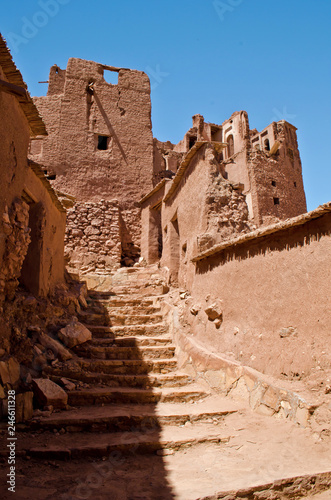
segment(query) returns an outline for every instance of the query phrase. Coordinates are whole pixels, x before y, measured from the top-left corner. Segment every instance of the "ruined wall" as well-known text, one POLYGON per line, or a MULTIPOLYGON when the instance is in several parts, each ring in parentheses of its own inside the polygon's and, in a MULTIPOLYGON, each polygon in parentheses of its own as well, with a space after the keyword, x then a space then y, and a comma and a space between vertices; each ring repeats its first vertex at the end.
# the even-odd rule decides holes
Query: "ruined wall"
POLYGON ((312 213, 314 218, 303 216, 293 219, 287 223, 280 223, 277 227, 244 236, 241 242, 234 241, 222 250, 196 262, 194 281, 189 291, 193 294, 187 305, 187 321, 190 325, 190 330, 202 344, 214 352, 223 354, 261 372, 278 377, 300 378, 314 370, 329 369, 331 365, 329 327, 331 308, 330 297, 331 271, 331 204, 312 213), (208 318, 206 311, 211 306, 220 307, 222 325, 215 325, 213 320, 208 318))
POLYGON ((248 114, 244 111, 234 113, 220 125, 205 123, 202 115, 193 115, 193 127, 186 133, 182 141, 173 147, 173 151, 186 152, 194 145, 195 141, 222 142, 228 146, 218 153, 217 159, 220 163, 220 170, 224 178, 235 184, 239 185, 246 198, 250 218, 256 226, 266 225, 304 213, 307 209, 303 184, 301 163, 295 127, 285 121, 273 122, 260 133, 256 129, 250 130, 248 114))
POLYGON ((220 164, 216 161, 217 153, 212 145, 204 144, 195 154, 191 160, 176 189, 169 198, 167 194, 171 188, 171 183, 167 184, 162 211, 163 250, 161 263, 169 268, 174 282, 178 282, 182 286, 189 286, 193 279, 194 269, 191 259, 198 251, 209 247, 223 239, 250 229, 248 218, 248 211, 244 196, 228 181, 223 178, 220 172, 220 164))
POLYGON ((124 222, 130 233, 130 237, 137 245, 140 238, 140 214, 136 202, 153 187, 153 142, 151 121, 150 83, 147 75, 139 71, 118 69, 118 85, 108 84, 102 75, 111 68, 94 62, 77 59, 69 59, 66 71, 61 70, 56 66, 51 68, 49 80, 49 91, 46 97, 35 98, 35 102, 48 128, 48 138, 37 139, 31 143, 31 156, 56 172, 56 179, 52 181, 55 188, 75 196, 81 202, 118 199, 124 222))
POLYGON ((19 283, 18 279, 21 274, 21 269, 31 240, 29 224, 29 206, 19 198, 16 198, 8 209, 7 205, 2 215, 2 227, 4 239, 4 251, 2 257, 2 264, 0 270, 0 304, 3 304, 5 300, 13 300, 17 287, 19 283))
POLYGON ((249 151, 249 164, 252 180, 252 198, 256 207, 255 214, 258 224, 268 224, 296 216, 307 211, 302 175, 302 169, 296 134, 296 127, 284 121, 270 124, 261 134, 254 135, 251 139, 251 147, 249 151))

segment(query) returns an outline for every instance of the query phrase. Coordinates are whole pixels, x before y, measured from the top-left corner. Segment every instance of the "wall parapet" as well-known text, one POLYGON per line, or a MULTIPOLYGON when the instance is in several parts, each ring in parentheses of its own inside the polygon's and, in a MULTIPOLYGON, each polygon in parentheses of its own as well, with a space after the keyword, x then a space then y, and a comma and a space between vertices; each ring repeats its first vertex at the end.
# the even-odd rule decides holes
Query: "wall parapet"
POLYGON ((220 355, 213 353, 193 339, 181 332, 177 336, 177 348, 180 368, 194 373, 197 382, 204 382, 214 391, 235 398, 246 400, 252 410, 265 415, 292 420, 303 427, 307 427, 311 417, 318 405, 313 402, 310 395, 302 394, 285 385, 281 385, 278 381, 236 361, 230 360, 220 355))
POLYGON ((318 218, 326 214, 331 212, 331 202, 329 202, 320 206, 316 209, 310 212, 298 216, 266 227, 262 227, 256 230, 224 241, 203 252, 201 252, 191 259, 192 262, 197 262, 213 256, 230 247, 234 246, 238 246, 249 241, 258 240, 266 236, 294 227, 303 225, 308 222, 318 218))

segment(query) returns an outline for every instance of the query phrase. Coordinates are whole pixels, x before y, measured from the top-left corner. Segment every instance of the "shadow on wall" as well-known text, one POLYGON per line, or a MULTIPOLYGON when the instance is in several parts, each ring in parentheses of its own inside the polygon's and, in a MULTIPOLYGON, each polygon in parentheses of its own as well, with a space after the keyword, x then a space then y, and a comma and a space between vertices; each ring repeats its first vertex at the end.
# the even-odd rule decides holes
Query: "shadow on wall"
POLYGON ((276 252, 289 251, 294 248, 307 246, 314 241, 319 242, 324 236, 331 236, 330 219, 330 215, 326 215, 319 220, 318 225, 315 220, 310 221, 303 226, 295 226, 264 237, 257 237, 256 240, 251 240, 238 245, 233 245, 206 259, 196 262, 196 273, 201 275, 227 263, 235 260, 239 262, 258 256, 264 256, 269 253, 276 252))
MULTIPOLYGON (((88 499, 99 498, 119 500, 138 498, 170 500, 176 498, 168 482, 163 457, 156 452, 162 450, 161 437, 161 425, 155 409, 160 396, 151 389, 142 394, 138 389, 148 389, 153 386, 154 359, 147 356, 145 341, 140 343, 139 338, 130 333, 124 334, 123 326, 129 326, 130 311, 121 297, 94 291, 88 300, 88 308, 86 313, 95 316, 92 340, 74 348, 76 354, 83 364, 80 372, 75 372, 70 377, 88 383, 91 388, 101 386, 102 396, 85 396, 84 392, 69 396, 68 404, 79 408, 79 414, 84 418, 78 422, 76 431, 73 424, 70 431, 76 446, 75 433, 80 438, 83 433, 85 444, 100 442, 100 434, 104 436, 100 458, 90 458, 77 449, 73 459, 79 459, 79 469, 76 464, 57 462, 60 466, 57 470, 51 469, 45 465, 46 455, 40 465, 40 472, 43 479, 43 487, 56 490, 62 499, 81 498, 88 499), (97 421, 91 421, 93 415, 97 415, 97 421), (106 392, 113 387, 119 390, 106 392)), ((35 489, 35 479, 30 471, 24 479, 26 487, 35 489)), ((134 306, 136 315, 144 306, 142 299, 139 304, 134 306)), ((57 437, 60 441, 62 436, 55 435, 52 439, 52 446, 56 444, 57 437)), ((135 329, 142 332, 143 326, 135 329)))

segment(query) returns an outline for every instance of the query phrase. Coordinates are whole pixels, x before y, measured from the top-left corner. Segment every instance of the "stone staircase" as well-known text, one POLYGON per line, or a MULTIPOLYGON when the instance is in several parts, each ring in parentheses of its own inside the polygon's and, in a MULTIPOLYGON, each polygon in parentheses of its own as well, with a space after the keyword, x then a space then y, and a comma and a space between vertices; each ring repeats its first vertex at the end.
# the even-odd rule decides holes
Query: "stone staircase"
POLYGON ((36 446, 36 439, 33 446, 29 447, 29 437, 21 441, 25 443, 25 452, 34 457, 72 458, 81 454, 101 457, 115 450, 128 451, 134 448, 135 452, 160 451, 165 448, 175 450, 194 442, 219 442, 226 438, 220 436, 216 426, 203 428, 203 424, 217 423, 227 415, 238 410, 238 405, 222 398, 211 406, 209 402, 210 392, 193 382, 190 376, 177 370, 175 347, 169 334, 169 328, 161 312, 164 286, 160 281, 160 277, 144 270, 129 269, 119 275, 120 283, 114 283, 110 291, 90 291, 87 300, 88 308, 80 314, 79 319, 93 334, 92 340, 73 349, 76 355, 72 360, 48 368, 46 372, 50 379, 59 384, 64 377, 75 384, 76 389, 68 391, 68 411, 55 412, 47 416, 34 419, 29 426, 30 431, 35 432, 61 432, 60 439, 53 437, 51 446, 36 446), (194 428, 185 427, 186 423, 202 424, 198 437, 194 428), (166 426, 164 436, 160 436, 161 426, 166 426))
MULTIPOLYGON (((331 484, 331 465, 329 450, 322 444, 317 444, 307 431, 290 423, 255 414, 242 402, 212 394, 208 388, 199 385, 187 374, 177 369, 176 350, 169 332, 169 327, 160 311, 165 289, 154 268, 121 270, 114 278, 110 291, 90 290, 87 301, 89 307, 78 317, 93 334, 92 340, 75 348, 74 358, 47 369, 48 377, 61 385, 63 376, 72 383, 72 390, 68 390, 68 409, 37 416, 26 425, 20 426, 17 452, 20 457, 29 459, 31 468, 35 463, 36 475, 42 464, 50 464, 60 468, 52 472, 47 488, 55 488, 56 494, 39 498, 58 498, 58 492, 69 492, 68 499, 87 498, 77 495, 73 483, 84 480, 91 471, 91 459, 96 469, 104 463, 111 463, 112 481, 104 480, 102 492, 95 496, 96 490, 89 484, 91 495, 96 499, 175 499, 187 500, 223 498, 228 500, 237 498, 258 499, 299 498, 308 497, 311 490, 318 492, 326 490, 331 484)), ((27 492, 38 483, 30 483, 27 492)))

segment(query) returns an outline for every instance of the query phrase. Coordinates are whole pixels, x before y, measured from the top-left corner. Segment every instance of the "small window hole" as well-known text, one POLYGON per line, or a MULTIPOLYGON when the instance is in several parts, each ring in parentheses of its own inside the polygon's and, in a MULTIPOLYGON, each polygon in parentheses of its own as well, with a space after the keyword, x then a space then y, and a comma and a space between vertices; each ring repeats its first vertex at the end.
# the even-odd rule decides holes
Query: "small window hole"
POLYGON ((106 136, 99 135, 98 138, 98 144, 97 146, 98 150, 107 150, 108 148, 108 144, 109 138, 110 137, 106 136))
POLYGON ((279 198, 275 198, 277 197, 273 198, 274 204, 275 205, 279 205, 280 203, 280 202, 279 198))

